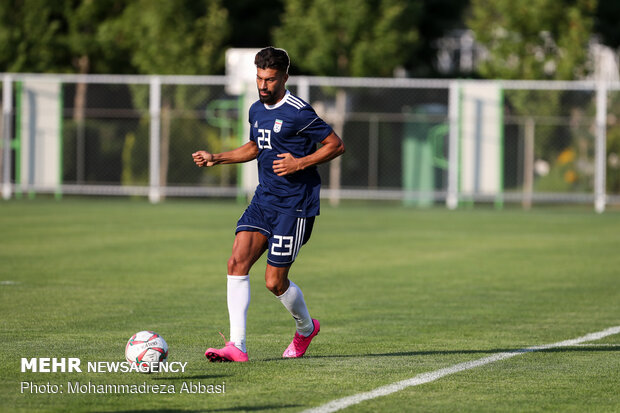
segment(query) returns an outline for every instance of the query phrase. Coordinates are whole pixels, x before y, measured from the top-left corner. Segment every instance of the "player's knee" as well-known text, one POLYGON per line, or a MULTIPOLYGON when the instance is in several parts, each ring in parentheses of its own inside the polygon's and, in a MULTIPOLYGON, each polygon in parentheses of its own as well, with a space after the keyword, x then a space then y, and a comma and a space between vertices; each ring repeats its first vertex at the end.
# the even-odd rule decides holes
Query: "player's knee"
POLYGON ((228 270, 228 275, 245 275, 250 271, 247 264, 247 260, 240 259, 233 254, 229 259, 227 264, 228 270))
POLYGON ((288 287, 288 283, 286 280, 282 280, 277 278, 267 278, 265 281, 266 288, 271 291, 271 292, 277 296, 284 294, 284 293, 288 287))
POLYGON ((278 294, 279 290, 279 284, 277 281, 273 280, 266 280, 266 288, 276 295, 280 295, 282 294, 278 294))

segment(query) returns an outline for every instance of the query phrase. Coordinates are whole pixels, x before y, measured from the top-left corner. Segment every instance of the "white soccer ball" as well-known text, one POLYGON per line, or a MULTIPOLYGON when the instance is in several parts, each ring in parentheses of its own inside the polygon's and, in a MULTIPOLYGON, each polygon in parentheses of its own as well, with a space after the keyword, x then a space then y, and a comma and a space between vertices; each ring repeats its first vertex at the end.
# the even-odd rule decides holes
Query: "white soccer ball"
POLYGON ((164 338, 155 332, 151 331, 140 331, 132 336, 126 344, 125 355, 127 361, 138 366, 141 372, 147 373, 157 371, 159 364, 166 361, 168 354, 168 346, 164 338))

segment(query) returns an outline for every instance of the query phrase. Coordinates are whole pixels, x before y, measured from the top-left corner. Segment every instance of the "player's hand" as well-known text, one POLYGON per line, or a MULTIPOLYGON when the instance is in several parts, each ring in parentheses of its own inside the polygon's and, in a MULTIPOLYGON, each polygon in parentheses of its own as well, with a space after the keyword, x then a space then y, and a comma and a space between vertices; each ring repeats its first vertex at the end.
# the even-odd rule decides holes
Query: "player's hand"
POLYGON ((289 153, 286 153, 277 155, 278 159, 273 162, 273 167, 274 173, 279 176, 283 176, 291 174, 296 172, 302 169, 300 163, 299 159, 295 158, 289 153))
POLYGON ((209 167, 214 165, 213 158, 213 154, 210 153, 206 151, 198 151, 194 153, 193 152, 192 156, 195 163, 200 167, 209 167))

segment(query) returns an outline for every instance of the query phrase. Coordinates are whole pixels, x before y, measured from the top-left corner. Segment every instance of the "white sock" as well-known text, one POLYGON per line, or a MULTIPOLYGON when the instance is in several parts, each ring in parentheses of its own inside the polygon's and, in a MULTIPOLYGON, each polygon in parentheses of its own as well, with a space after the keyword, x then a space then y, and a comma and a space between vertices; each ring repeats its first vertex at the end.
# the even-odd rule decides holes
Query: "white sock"
POLYGON ((297 332, 306 337, 313 333, 314 326, 306 305, 302 291, 296 284, 290 281, 290 285, 286 292, 277 297, 291 314, 295 320, 297 332))
POLYGON ((241 276, 235 276, 227 275, 227 302, 229 315, 230 329, 230 341, 234 343, 237 348, 243 352, 247 352, 245 343, 246 339, 246 324, 247 312, 250 302, 250 286, 249 275, 241 276))

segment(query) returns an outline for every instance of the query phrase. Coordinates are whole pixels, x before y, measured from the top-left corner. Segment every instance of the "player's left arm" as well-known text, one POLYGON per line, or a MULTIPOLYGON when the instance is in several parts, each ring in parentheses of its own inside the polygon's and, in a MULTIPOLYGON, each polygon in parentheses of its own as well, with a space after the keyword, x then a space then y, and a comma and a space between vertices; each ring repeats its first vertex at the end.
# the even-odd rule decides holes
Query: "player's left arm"
POLYGON ((277 154, 278 159, 273 162, 273 171, 279 176, 285 176, 307 168, 316 165, 327 162, 341 155, 345 152, 345 147, 343 141, 332 131, 321 143, 321 147, 313 153, 304 157, 298 158, 293 157, 290 153, 277 154))

